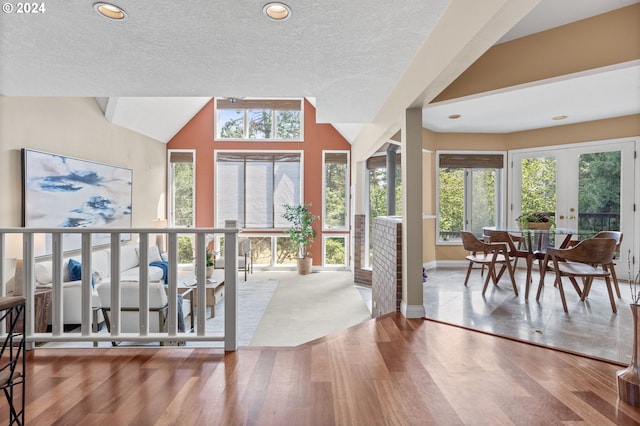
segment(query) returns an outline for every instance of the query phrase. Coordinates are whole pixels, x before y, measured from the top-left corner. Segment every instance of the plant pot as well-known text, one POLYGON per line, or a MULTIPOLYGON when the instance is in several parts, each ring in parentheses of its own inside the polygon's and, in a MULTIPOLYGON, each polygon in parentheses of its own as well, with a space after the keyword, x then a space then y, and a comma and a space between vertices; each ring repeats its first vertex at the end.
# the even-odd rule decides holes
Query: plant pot
POLYGON ((640 406, 640 368, 638 356, 640 351, 640 324, 639 320, 640 314, 640 304, 631 304, 630 306, 632 311, 634 335, 633 340, 632 355, 630 363, 627 368, 617 372, 618 395, 621 400, 633 406, 640 406))
POLYGON ((308 257, 304 258, 298 258, 297 261, 297 270, 299 274, 303 275, 310 274, 312 270, 312 258, 308 257))
POLYGON ((551 222, 528 222, 525 224, 519 224, 520 229, 539 230, 548 230, 551 228, 552 224, 551 222))
POLYGON ((208 279, 212 277, 214 272, 214 266, 207 266, 206 269, 206 278, 208 279))

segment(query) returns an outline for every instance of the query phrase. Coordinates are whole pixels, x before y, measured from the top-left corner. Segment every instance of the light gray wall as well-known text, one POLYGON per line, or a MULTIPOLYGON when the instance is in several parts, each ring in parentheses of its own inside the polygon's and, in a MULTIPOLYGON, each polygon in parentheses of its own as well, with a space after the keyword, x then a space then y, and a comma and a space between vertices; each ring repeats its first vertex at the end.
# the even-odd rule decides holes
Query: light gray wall
POLYGON ((0 192, 2 196, 0 206, 0 227, 22 226, 21 163, 21 148, 27 148, 133 169, 133 214, 132 219, 134 227, 150 227, 152 218, 165 217, 166 167, 166 144, 109 123, 105 118, 95 98, 17 97, 0 96, 0 192))

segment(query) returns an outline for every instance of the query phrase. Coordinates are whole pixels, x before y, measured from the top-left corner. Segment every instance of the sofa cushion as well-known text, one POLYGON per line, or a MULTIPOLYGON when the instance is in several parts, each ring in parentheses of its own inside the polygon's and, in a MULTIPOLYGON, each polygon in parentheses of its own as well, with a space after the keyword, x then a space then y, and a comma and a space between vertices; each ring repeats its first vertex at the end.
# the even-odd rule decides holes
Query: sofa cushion
MULTIPOLYGON (((120 279, 126 281, 133 280, 137 281, 139 279, 140 267, 136 267, 122 272, 121 273, 120 279)), ((149 266, 148 273, 148 280, 156 282, 157 281, 161 281, 163 277, 163 271, 161 268, 153 266, 149 266)))
POLYGON ((139 259, 137 246, 133 245, 126 245, 121 247, 120 252, 120 271, 126 271, 139 266, 139 259))
MULTIPOLYGON (((153 262, 159 262, 164 260, 161 255, 159 249, 157 245, 150 245, 148 249, 148 262, 146 263, 150 264, 153 262)), ((138 248, 137 250, 138 256, 140 256, 140 252, 138 248)))

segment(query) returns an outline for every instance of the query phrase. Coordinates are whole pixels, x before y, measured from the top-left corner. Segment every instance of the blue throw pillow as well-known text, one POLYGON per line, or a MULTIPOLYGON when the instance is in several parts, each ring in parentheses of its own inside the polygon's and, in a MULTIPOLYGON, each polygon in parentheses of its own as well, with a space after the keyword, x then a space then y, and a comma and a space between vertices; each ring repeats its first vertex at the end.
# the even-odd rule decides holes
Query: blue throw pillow
POLYGON ((70 259, 68 263, 68 268, 70 277, 70 281, 74 281, 81 280, 82 275, 82 268, 81 263, 73 259, 70 259))
MULTIPOLYGON (((68 263, 68 268, 70 277, 70 281, 77 281, 82 279, 82 267, 81 263, 76 260, 72 259, 70 259, 68 263)), ((92 276, 91 280, 92 288, 94 287, 94 277, 92 276)))

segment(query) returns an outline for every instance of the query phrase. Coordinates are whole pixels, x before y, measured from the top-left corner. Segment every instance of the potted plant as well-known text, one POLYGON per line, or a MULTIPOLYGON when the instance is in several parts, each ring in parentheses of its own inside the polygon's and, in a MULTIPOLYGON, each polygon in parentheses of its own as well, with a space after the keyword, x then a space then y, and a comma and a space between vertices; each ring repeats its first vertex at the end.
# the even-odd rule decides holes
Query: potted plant
POLYGON ((299 274, 310 274, 312 261, 307 249, 316 235, 316 231, 313 229, 312 224, 318 217, 311 212, 309 208, 311 205, 310 203, 294 205, 284 204, 285 211, 281 216, 291 224, 287 232, 291 241, 298 246, 298 256, 297 261, 299 274))
POLYGON ((215 260, 213 251, 212 251, 208 249, 206 251, 206 277, 210 279, 213 275, 214 269, 214 262, 215 260))
POLYGON ((640 268, 634 278, 632 270, 632 253, 629 249, 627 260, 628 264, 629 282, 631 293, 631 307, 633 322, 633 328, 634 332, 633 337, 631 362, 628 367, 617 372, 617 381, 619 398, 629 404, 636 407, 640 406, 640 268))
POLYGON ((520 215, 515 219, 521 229, 530 229, 547 230, 551 228, 554 223, 546 214, 542 213, 528 213, 520 215))

